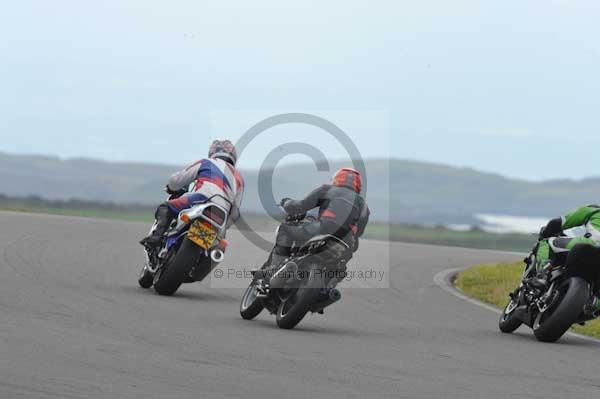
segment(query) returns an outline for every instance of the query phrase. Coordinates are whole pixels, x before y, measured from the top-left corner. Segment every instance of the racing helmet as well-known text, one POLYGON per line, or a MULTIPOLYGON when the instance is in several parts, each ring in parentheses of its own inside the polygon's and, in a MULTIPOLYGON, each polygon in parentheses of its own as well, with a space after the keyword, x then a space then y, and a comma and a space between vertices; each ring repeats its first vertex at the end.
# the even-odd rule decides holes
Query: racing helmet
POLYGON ((333 186, 347 187, 353 190, 358 193, 360 193, 362 188, 362 178, 360 173, 354 169, 350 168, 342 168, 335 173, 333 177, 333 186))
POLYGON ((237 153, 234 144, 229 140, 214 140, 211 145, 209 149, 208 158, 218 158, 226 161, 230 163, 235 167, 237 160, 237 153))

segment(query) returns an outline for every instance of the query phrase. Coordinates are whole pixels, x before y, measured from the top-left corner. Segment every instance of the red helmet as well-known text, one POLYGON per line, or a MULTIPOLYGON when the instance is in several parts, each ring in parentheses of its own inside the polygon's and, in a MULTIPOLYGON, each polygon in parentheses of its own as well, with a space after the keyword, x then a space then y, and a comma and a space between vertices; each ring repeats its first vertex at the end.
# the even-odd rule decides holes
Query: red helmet
POLYGON ((354 169, 350 168, 343 168, 336 172, 333 178, 333 185, 347 187, 353 189, 355 192, 360 193, 362 186, 362 178, 360 173, 354 169))
POLYGON ((214 140, 210 147, 208 154, 209 158, 219 158, 229 162, 235 166, 237 161, 237 155, 235 147, 230 140, 214 140))

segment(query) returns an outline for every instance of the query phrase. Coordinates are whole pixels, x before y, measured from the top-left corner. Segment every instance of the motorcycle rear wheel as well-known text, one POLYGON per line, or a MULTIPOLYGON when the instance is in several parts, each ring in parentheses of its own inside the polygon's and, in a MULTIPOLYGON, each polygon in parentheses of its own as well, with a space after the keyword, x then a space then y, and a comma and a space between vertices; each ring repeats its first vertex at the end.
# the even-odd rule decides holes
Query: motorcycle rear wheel
POLYGON ((185 238, 175 256, 169 263, 166 268, 160 275, 154 284, 154 288, 157 293, 161 295, 170 296, 174 294, 181 285, 181 284, 189 279, 189 274, 192 268, 198 261, 202 253, 202 249, 186 238, 185 238))
POLYGON ((539 341, 552 343, 558 341, 578 319, 588 299, 589 293, 589 287, 587 282, 581 278, 577 277, 572 277, 563 282, 558 288, 560 296, 554 301, 554 304, 550 304, 547 310, 541 314, 537 316, 533 327, 534 335, 539 341))
POLYGON ((282 301, 277 310, 276 319, 278 327, 285 329, 292 329, 299 324, 310 310, 313 304, 319 300, 321 290, 324 286, 324 280, 316 275, 317 265, 310 267, 307 279, 301 287, 289 298, 285 301, 282 301))

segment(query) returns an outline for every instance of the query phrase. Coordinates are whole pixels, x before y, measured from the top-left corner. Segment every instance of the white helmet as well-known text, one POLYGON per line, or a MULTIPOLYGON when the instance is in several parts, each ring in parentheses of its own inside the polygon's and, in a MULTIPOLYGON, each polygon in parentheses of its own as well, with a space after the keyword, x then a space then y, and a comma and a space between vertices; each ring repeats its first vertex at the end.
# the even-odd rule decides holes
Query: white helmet
POLYGON ((222 159, 230 163, 235 166, 237 161, 237 155, 235 147, 230 140, 214 140, 210 147, 208 154, 209 158, 217 158, 222 159))

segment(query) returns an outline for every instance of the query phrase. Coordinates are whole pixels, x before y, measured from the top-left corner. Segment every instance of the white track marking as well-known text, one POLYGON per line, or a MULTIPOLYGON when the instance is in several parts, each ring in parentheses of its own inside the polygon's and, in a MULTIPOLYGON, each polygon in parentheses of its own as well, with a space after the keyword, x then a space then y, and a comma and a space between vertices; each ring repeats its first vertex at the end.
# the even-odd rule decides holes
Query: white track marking
MULTIPOLYGON (((435 275, 433 279, 436 285, 437 285, 445 291, 456 297, 464 300, 472 304, 493 312, 497 314, 501 314, 501 310, 493 306, 467 296, 457 289, 452 283, 452 277, 461 271, 467 268, 453 268, 444 270, 443 270, 435 275)), ((567 332, 566 334, 573 337, 600 344, 600 340, 598 339, 572 332, 567 332)))

